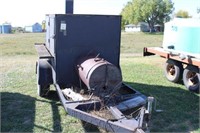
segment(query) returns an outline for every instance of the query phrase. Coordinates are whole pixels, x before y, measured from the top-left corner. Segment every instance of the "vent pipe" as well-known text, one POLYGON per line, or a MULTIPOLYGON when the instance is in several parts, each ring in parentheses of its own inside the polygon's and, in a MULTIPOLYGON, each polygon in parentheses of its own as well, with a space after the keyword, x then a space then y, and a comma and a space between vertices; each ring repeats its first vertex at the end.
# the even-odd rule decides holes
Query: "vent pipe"
POLYGON ((66 0, 65 11, 66 14, 73 14, 73 0, 66 0))

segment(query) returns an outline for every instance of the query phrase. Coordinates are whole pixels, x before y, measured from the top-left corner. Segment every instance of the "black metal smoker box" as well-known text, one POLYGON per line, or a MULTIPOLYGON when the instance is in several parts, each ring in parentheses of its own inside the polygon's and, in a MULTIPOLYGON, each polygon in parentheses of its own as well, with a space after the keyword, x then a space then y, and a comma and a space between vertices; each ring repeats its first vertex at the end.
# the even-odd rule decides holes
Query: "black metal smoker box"
POLYGON ((121 23, 121 16, 115 15, 89 15, 67 14, 46 15, 46 43, 36 43, 35 46, 39 55, 39 58, 36 64, 38 95, 43 97, 47 96, 50 89, 50 85, 54 85, 64 107, 68 114, 84 121, 101 127, 112 132, 143 132, 142 129, 146 129, 149 117, 151 111, 150 106, 152 103, 152 99, 148 99, 142 94, 124 83, 123 82, 121 71, 119 63, 120 53, 121 23), (90 113, 93 111, 98 111, 102 109, 103 107, 112 114, 112 118, 104 118, 90 113), (63 92, 67 89, 68 94, 63 92), (146 110, 147 100, 148 102, 148 106, 146 110))

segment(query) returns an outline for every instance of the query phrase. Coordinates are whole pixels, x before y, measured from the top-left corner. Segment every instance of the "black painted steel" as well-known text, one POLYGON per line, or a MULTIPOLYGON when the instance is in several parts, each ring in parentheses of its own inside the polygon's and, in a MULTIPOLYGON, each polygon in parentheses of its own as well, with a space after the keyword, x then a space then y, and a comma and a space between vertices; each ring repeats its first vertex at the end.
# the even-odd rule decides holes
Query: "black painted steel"
MULTIPOLYGON (((101 127, 109 131, 114 132, 133 133, 144 133, 144 131, 142 129, 138 128, 138 126, 141 120, 138 117, 137 121, 136 119, 128 119, 125 117, 122 118, 124 119, 107 119, 96 116, 89 113, 88 114, 89 109, 91 111, 96 109, 100 109, 101 103, 98 101, 91 101, 93 100, 86 102, 75 102, 73 103, 65 99, 65 97, 64 97, 60 87, 58 84, 55 84, 56 89, 62 103, 65 109, 68 113, 68 114, 81 120, 83 120, 94 125, 101 127)), ((135 93, 141 95, 143 98, 143 95, 138 92, 135 92, 135 93)), ((119 111, 118 109, 118 113, 121 114, 123 114, 119 111)), ((130 88, 127 86, 129 89, 133 89, 131 88, 130 88)))
MULTIPOLYGON (((137 91, 121 82, 122 78, 119 62, 120 52, 121 24, 121 16, 115 15, 74 15, 72 10, 70 8, 70 1, 73 6, 73 0, 66 0, 66 9, 66 14, 47 15, 46 20, 47 24, 46 41, 45 46, 36 46, 38 52, 40 56, 39 62, 39 66, 45 70, 39 77, 44 77, 45 79, 40 81, 46 81, 50 74, 51 79, 47 81, 51 81, 50 84, 54 84, 61 101, 65 109, 68 113, 70 115, 113 132, 144 132, 139 127, 143 121, 143 116, 136 119, 134 118, 125 118, 124 111, 131 111, 140 108, 146 104, 146 97, 137 91), (70 101, 66 99, 62 91, 63 88, 69 87, 82 89, 82 88, 78 72, 78 68, 81 68, 81 64, 88 59, 98 57, 99 56, 107 61, 109 65, 114 65, 114 70, 118 71, 120 85, 116 92, 108 93, 111 95, 104 95, 102 100, 90 98, 82 101, 70 101), (115 117, 114 119, 104 118, 91 114, 90 111, 99 111, 103 107, 109 107, 115 117), (123 113, 123 120, 120 117, 123 113), (40 62, 43 60, 48 60, 45 62, 40 62), (69 8, 67 8, 68 3, 69 8)), ((89 89, 92 85, 90 84, 86 84, 89 89)), ((94 95, 89 92, 88 96, 92 96, 94 95)), ((90 80, 88 81, 95 81, 96 78, 90 80)), ((96 75, 102 71, 98 70, 96 75)), ((144 113, 144 109, 142 109, 144 113)))
POLYGON ((66 0, 66 4, 65 9, 66 7, 65 12, 67 14, 73 14, 73 0, 66 0))
POLYGON ((103 58, 109 62, 116 66, 120 69, 119 63, 120 49, 120 45, 121 27, 120 29, 121 21, 121 16, 95 15, 66 15, 52 15, 46 16, 50 24, 47 28, 47 39, 46 46, 50 52, 55 58, 53 63, 54 65, 54 69, 56 73, 56 81, 59 85, 63 87, 75 85, 73 86, 79 86, 79 78, 77 72, 76 66, 78 63, 78 59, 90 56, 92 55, 95 56, 98 54, 103 58))

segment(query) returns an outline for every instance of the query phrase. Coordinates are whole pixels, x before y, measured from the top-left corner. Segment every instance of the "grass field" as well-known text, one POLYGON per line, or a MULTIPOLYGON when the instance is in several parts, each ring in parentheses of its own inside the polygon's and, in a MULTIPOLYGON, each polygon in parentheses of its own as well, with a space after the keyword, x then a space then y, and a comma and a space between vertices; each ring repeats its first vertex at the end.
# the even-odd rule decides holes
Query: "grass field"
MULTIPOLYGON (((0 35, 0 70, 1 104, 1 132, 39 132, 37 133, 47 132, 80 133, 85 131, 85 127, 82 125, 81 121, 68 115, 60 103, 53 86, 49 98, 41 98, 37 96, 35 68, 35 63, 38 57, 35 50, 34 45, 35 42, 44 42, 45 34, 29 34, 20 34, 0 35)), ((165 111, 161 113, 154 112, 152 116, 151 128, 151 132, 200 132, 199 121, 199 95, 188 91, 185 88, 182 84, 175 84, 167 81, 164 76, 162 69, 165 60, 156 56, 152 57, 148 57, 134 56, 137 55, 141 55, 144 46, 161 46, 163 35, 159 34, 149 35, 151 34, 138 33, 132 34, 122 33, 121 45, 121 57, 120 62, 123 75, 123 80, 137 90, 148 96, 154 96, 157 100, 157 108, 165 111)))

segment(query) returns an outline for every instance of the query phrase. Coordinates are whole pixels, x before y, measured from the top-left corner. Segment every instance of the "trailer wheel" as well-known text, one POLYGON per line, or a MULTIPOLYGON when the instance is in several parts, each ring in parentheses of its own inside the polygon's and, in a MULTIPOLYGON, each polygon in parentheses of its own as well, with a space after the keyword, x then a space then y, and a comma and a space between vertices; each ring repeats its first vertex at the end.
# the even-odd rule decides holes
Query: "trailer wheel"
POLYGON ((40 73, 39 64, 40 63, 36 62, 36 68, 37 82, 37 92, 38 96, 42 97, 46 97, 47 96, 50 89, 50 85, 43 84, 39 84, 39 77, 40 73))
POLYGON ((49 96, 48 95, 48 93, 50 89, 50 85, 39 85, 38 83, 37 87, 38 91, 37 89, 38 96, 43 97, 49 96))
POLYGON ((198 72, 198 68, 193 66, 188 66, 184 69, 183 76, 183 82, 187 89, 194 92, 199 92, 200 86, 200 73, 198 72))
POLYGON ((164 71, 166 78, 170 81, 176 83, 180 81, 182 79, 183 67, 181 63, 173 60, 168 59, 165 64, 164 71))

